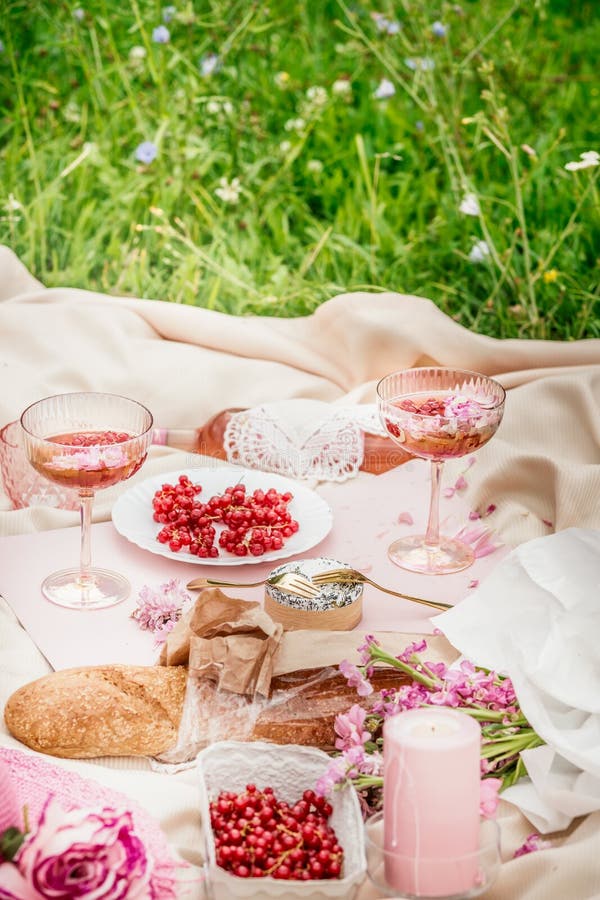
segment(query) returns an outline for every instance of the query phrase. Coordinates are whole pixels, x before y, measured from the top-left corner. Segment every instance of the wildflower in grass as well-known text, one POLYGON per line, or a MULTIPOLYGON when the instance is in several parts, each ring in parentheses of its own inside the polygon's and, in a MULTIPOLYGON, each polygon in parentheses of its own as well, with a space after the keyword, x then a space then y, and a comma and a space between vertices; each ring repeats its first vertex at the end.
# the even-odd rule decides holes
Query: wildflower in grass
POLYGON ((526 154, 532 158, 537 158, 537 154, 534 148, 527 144, 523 144, 522 143, 521 148, 526 154))
POLYGON ((351 83, 348 79, 344 78, 340 78, 333 82, 331 89, 333 95, 343 97, 347 97, 352 94, 352 87, 351 83))
POLYGON ((304 119, 300 117, 296 118, 290 119, 285 122, 284 127, 286 131, 291 131, 302 132, 307 124, 304 119))
POLYGON ((201 73, 204 77, 209 77, 219 70, 221 63, 219 56, 216 53, 212 52, 203 57, 200 61, 199 66, 201 73))
POLYGON ((219 181, 219 187, 215 189, 215 195, 225 203, 228 204, 233 205, 238 203, 241 189, 240 179, 236 177, 229 182, 224 176, 219 181))
POLYGON ((81 111, 79 105, 73 101, 69 101, 64 108, 62 112, 64 119, 68 122, 75 123, 79 123, 81 120, 81 111))
POLYGON ((9 213, 13 213, 23 209, 22 205, 14 195, 10 193, 7 201, 4 205, 4 209, 9 213))
POLYGON ((445 25, 440 21, 435 21, 431 26, 431 30, 433 35, 438 38, 442 39, 446 37, 447 33, 447 29, 445 25))
POLYGON ((327 90, 321 86, 312 86, 307 89, 306 93, 307 99, 312 106, 317 107, 322 107, 327 103, 328 97, 327 90))
POLYGON ((580 161, 571 161, 565 164, 564 168, 569 171, 575 171, 580 169, 584 169, 597 166, 600 164, 600 154, 595 151, 587 151, 580 154, 580 161))
POLYGON ((481 213, 479 202, 475 193, 466 193, 459 207, 459 211, 464 214, 470 216, 478 217, 481 213))
POLYGON ((418 57, 414 58, 405 58, 404 61, 405 65, 410 69, 414 71, 418 70, 423 71, 429 71, 435 69, 435 61, 429 57, 418 57))
POLYGON ((415 127, 418 132, 423 132, 425 127, 423 121, 421 120, 417 120, 415 124, 415 127))
POLYGON ((401 30, 401 24, 397 21, 388 19, 383 13, 373 12, 371 16, 375 23, 377 30, 382 33, 390 35, 395 35, 401 30))
POLYGON ((282 154, 285 155, 292 149, 292 143, 288 140, 283 140, 279 145, 279 149, 282 154))
POLYGON ((286 89, 289 85, 290 81, 290 76, 288 72, 284 71, 280 71, 275 74, 274 79, 275 84, 278 88, 282 90, 286 89))
POLYGON ((543 273, 543 279, 544 283, 549 284, 553 283, 559 278, 559 273, 557 269, 553 268, 548 270, 543 273))
POLYGON ((306 168, 308 172, 315 175, 319 175, 323 170, 323 162, 317 159, 312 159, 307 162, 306 168))
POLYGON ((380 100, 390 99, 395 93, 395 88, 393 84, 390 80, 383 78, 373 94, 373 98, 380 100))
POLYGON ((135 158, 137 161, 147 165, 151 164, 157 156, 158 150, 155 144, 150 141, 144 141, 135 149, 135 158))
POLYGON ((164 8, 162 12, 162 16, 163 20, 166 24, 170 23, 174 18, 177 11, 175 6, 169 5, 164 8))
POLYGON ((161 25, 153 29, 152 38, 155 43, 162 44, 167 44, 170 40, 170 33, 168 29, 165 25, 161 25))
POLYGON ((475 243, 469 254, 469 261, 476 263, 482 263, 486 261, 490 254, 490 248, 485 240, 480 240, 475 243))
POLYGON ((140 45, 135 45, 130 49, 129 54, 129 59, 132 64, 136 65, 146 58, 146 48, 140 45))
POLYGON ((528 836, 526 840, 514 853, 513 858, 518 858, 521 856, 544 849, 549 849, 552 845, 550 842, 542 840, 539 834, 533 833, 528 836))
POLYGON ((85 17, 85 12, 80 6, 74 9, 72 14, 74 19, 79 22, 83 21, 85 17))
POLYGON ((233 112, 233 104, 228 100, 210 99, 205 106, 207 114, 225 117, 230 116, 233 112))

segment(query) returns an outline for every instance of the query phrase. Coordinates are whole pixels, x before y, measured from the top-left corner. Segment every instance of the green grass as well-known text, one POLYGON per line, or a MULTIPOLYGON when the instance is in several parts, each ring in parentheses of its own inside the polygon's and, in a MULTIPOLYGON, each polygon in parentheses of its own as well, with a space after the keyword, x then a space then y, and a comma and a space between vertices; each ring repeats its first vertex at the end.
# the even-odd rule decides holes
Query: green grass
POLYGON ((598 166, 571 173, 563 165, 594 149, 600 110, 596 63, 600 26, 593 2, 463 0, 461 5, 428 1, 370 4, 345 0, 303 0, 179 2, 166 45, 152 41, 165 4, 143 0, 82 0, 83 20, 77 20, 77 2, 0 0, 0 240, 12 247, 43 282, 155 298, 242 314, 303 315, 340 290, 389 290, 425 295, 464 325, 497 336, 575 338, 600 336, 598 166), (240 178, 238 203, 228 203, 216 194, 221 178, 240 178), (155 142, 159 153, 148 166, 135 161, 135 149, 143 141, 155 142), (397 34, 382 33, 371 15, 375 8, 403 26, 397 34), (467 191, 478 195, 481 216, 463 215, 458 207, 467 191), (395 84, 395 95, 386 101, 372 96, 383 77, 395 84), (486 240, 490 253, 482 263, 468 259, 475 242, 486 240), (219 54, 219 69, 203 76, 199 63, 210 53, 219 54), (435 37, 430 28, 435 19, 447 26, 447 38, 435 37), (409 68, 410 59, 433 60, 434 68, 409 68), (351 85, 348 94, 334 94, 333 85, 341 80, 351 85), (316 86, 327 91, 315 100, 306 94, 316 86))

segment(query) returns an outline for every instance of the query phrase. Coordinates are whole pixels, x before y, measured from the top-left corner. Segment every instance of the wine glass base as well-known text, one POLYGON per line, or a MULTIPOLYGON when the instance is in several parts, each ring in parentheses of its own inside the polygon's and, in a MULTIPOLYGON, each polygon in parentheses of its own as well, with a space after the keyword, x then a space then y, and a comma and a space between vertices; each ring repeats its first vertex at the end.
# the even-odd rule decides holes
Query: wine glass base
POLYGON ((392 562, 405 570, 432 575, 448 574, 461 571, 469 567, 474 561, 475 557, 471 547, 459 540, 441 537, 437 545, 427 545, 425 535, 413 535, 394 541, 388 549, 388 555, 392 562))
POLYGON ((128 580, 117 573, 97 568, 90 568, 85 583, 81 580, 79 569, 69 569, 56 572, 46 578, 42 583, 41 589, 44 597, 51 602, 59 606, 71 609, 86 610, 95 610, 111 607, 122 602, 130 595, 131 586, 128 580))

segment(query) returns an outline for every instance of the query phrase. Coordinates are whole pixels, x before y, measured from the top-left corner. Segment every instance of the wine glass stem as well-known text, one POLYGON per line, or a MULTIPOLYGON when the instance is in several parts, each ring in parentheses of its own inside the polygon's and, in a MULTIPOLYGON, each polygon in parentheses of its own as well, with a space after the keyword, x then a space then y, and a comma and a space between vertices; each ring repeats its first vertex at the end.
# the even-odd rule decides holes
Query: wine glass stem
POLYGON ((441 460, 431 460, 431 489, 429 515, 425 541, 426 546, 437 547, 439 544, 439 506, 440 488, 444 462, 441 460))
POLYGON ((94 495, 92 491, 86 490, 79 491, 80 505, 81 533, 80 566, 80 574, 79 578, 81 586, 86 586, 92 583, 92 579, 90 575, 91 561, 91 536, 92 508, 94 495))

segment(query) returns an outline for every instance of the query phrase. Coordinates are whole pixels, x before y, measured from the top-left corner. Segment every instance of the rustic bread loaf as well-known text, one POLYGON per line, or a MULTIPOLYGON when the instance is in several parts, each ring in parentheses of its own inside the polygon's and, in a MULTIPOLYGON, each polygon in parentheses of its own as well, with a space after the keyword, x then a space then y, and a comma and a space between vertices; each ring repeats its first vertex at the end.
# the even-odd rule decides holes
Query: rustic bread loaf
MULTIPOLYGON (((156 756, 176 747, 186 687, 187 670, 181 666, 160 666, 138 667, 112 665, 61 670, 19 688, 8 700, 4 715, 9 730, 17 739, 34 750, 59 757, 84 758, 103 756, 156 756)), ((326 668, 299 671, 276 677, 271 681, 275 696, 290 689, 290 696, 268 708, 259 715, 250 734, 246 728, 242 697, 219 692, 213 683, 206 681, 196 696, 196 728, 199 740, 232 739, 264 740, 332 748, 335 741, 334 723, 336 715, 346 711, 354 702, 370 709, 374 696, 361 698, 336 669, 326 668)), ((407 677, 396 669, 374 670, 371 680, 375 691, 398 688, 407 677)))
POLYGON ((270 707, 260 714, 254 726, 251 739, 313 746, 331 750, 335 744, 334 722, 337 715, 346 712, 355 703, 368 710, 378 696, 377 691, 397 689, 409 680, 405 674, 394 668, 380 668, 374 670, 370 679, 375 694, 361 698, 337 669, 315 670, 304 670, 276 677, 272 680, 273 691, 296 688, 290 699, 270 707))
POLYGON ((67 669, 45 676, 18 689, 8 700, 4 714, 8 729, 17 739, 34 750, 59 757, 84 758, 103 756, 148 756, 158 754, 176 743, 184 699, 187 673, 185 668, 177 666, 165 667, 158 666, 138 667, 112 665, 67 669))

